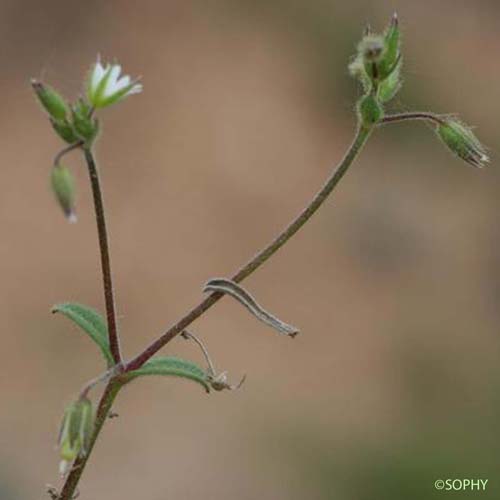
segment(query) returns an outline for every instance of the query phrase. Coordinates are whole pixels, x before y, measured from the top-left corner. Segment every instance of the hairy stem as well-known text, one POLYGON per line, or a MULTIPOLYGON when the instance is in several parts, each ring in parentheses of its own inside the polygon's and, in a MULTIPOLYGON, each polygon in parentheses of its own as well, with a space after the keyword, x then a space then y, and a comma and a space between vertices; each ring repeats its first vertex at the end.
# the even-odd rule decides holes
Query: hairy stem
MULTIPOLYGON (((242 281, 264 263, 290 239, 311 217, 325 201, 346 172, 371 134, 372 128, 359 127, 354 140, 343 159, 321 189, 304 209, 270 244, 265 247, 258 253, 232 277, 233 281, 238 282, 242 281)), ((98 408, 95 427, 90 448, 85 457, 78 458, 66 480, 58 500, 72 500, 83 471, 115 398, 121 386, 119 378, 115 378, 109 381, 99 403, 98 408)), ((137 369, 174 337, 183 332, 185 328, 223 297, 223 293, 213 293, 190 311, 140 354, 125 366, 125 371, 137 369)), ((95 162, 91 152, 86 149, 85 154, 89 168, 94 195, 96 215, 99 231, 107 307, 109 293, 111 309, 107 308, 109 325, 109 314, 111 310, 114 320, 114 307, 110 268, 102 201, 95 162)), ((111 344, 111 331, 117 332, 109 326, 111 344)), ((115 335, 116 344, 118 348, 118 339, 115 335)))
POLYGON ((102 271, 105 302, 110 350, 114 360, 117 365, 122 363, 115 307, 114 293, 113 289, 110 257, 104 207, 103 199, 97 167, 92 151, 88 148, 84 148, 84 153, 88 168, 94 202, 95 214, 98 232, 102 271))
POLYGON ((85 456, 77 458, 74 463, 70 472, 66 478, 64 485, 59 495, 59 500, 72 500, 75 495, 77 487, 98 436, 107 418, 113 403, 121 387, 120 383, 112 379, 107 385, 102 395, 97 409, 95 425, 89 448, 85 456))
POLYGON ((389 115, 386 116, 380 120, 379 125, 401 122, 401 121, 418 120, 430 121, 438 125, 442 125, 445 123, 443 117, 439 115, 429 112, 409 112, 405 113, 401 113, 389 115))
MULTIPOLYGON (((321 206, 342 178, 358 154, 368 138, 372 129, 359 126, 355 138, 343 159, 320 190, 303 210, 275 239, 258 253, 232 277, 232 281, 241 282, 269 259, 275 253, 302 227, 321 206)), ((165 345, 223 297, 223 293, 215 293, 211 294, 191 310, 141 353, 125 365, 125 371, 137 369, 149 359, 165 345)))

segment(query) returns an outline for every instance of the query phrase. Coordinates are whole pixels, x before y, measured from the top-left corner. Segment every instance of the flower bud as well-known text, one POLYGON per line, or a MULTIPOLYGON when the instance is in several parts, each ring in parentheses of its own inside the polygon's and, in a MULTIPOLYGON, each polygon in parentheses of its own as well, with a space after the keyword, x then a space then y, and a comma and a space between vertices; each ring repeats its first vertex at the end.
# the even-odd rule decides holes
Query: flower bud
POLYGON ((50 116, 50 121, 52 126, 55 131, 63 140, 69 144, 75 144, 79 139, 73 127, 67 119, 61 120, 57 120, 50 116))
POLYGON ((402 64, 400 59, 396 64, 396 67, 392 71, 387 78, 380 82, 378 89, 377 96, 381 103, 385 103, 389 101, 394 98, 401 88, 402 84, 401 72, 401 68, 402 64))
POLYGON ((374 34, 371 30, 367 30, 358 46, 357 54, 349 66, 350 73, 359 80, 365 93, 374 92, 381 103, 387 102, 395 96, 401 87, 401 79, 400 75, 402 67, 400 49, 400 33, 397 16, 395 13, 390 24, 383 35, 374 34))
POLYGON ((384 49, 380 64, 380 75, 381 79, 387 78, 395 69, 400 59, 400 32, 397 14, 394 14, 384 36, 384 49))
POLYGON ((51 116, 53 118, 57 120, 65 120, 68 110, 66 103, 62 97, 51 87, 43 84, 34 79, 31 82, 33 90, 34 90, 41 104, 51 116))
POLYGON ((91 108, 83 99, 79 99, 75 106, 72 109, 72 120, 74 129, 80 138, 90 143, 96 138, 99 130, 99 125, 97 119, 91 117, 91 108))
POLYGON ((471 165, 480 168, 484 166, 490 160, 487 154, 486 149, 480 142, 473 133, 470 127, 464 124, 454 117, 446 117, 441 124, 437 126, 436 131, 438 136, 450 151, 471 165))
POLYGON ((361 98, 358 104, 358 114, 359 120, 362 125, 366 127, 370 127, 376 124, 382 119, 384 115, 384 111, 381 104, 376 97, 370 94, 361 98))
POLYGON ((91 440, 94 427, 94 411, 91 401, 86 397, 82 397, 69 405, 65 410, 59 434, 58 443, 61 460, 59 469, 63 476, 67 471, 68 467, 76 458, 85 456, 89 450, 91 440))
POLYGON ((75 205, 75 182, 70 170, 66 167, 62 165, 56 165, 52 168, 51 175, 51 186, 57 200, 69 222, 76 222, 75 205))

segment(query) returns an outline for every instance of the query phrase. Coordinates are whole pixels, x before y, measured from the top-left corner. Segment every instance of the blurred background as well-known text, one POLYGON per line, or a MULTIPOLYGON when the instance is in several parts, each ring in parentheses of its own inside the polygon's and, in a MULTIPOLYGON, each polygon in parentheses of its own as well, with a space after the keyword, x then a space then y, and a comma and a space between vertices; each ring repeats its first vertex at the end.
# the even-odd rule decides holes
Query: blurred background
MULTIPOLYGON (((38 77, 74 100, 82 90, 82 79, 97 56, 120 62, 128 73, 143 76, 144 93, 100 113, 105 130, 97 147, 105 192, 123 346, 129 358, 202 298, 201 287, 212 276, 229 276, 302 209, 349 145, 355 126, 353 107, 359 91, 346 70, 366 22, 381 30, 396 9, 404 32, 405 86, 390 109, 459 112, 492 151, 492 166, 480 172, 452 157, 422 122, 392 125, 378 131, 331 199, 304 229, 245 284, 263 305, 304 332, 292 341, 274 334, 231 300, 224 299, 192 327, 206 341, 219 369, 227 369, 235 382, 245 372, 249 377, 241 391, 204 395, 196 385, 173 379, 144 379, 123 390, 115 407, 120 417, 109 422, 81 482, 81 499, 143 499, 380 500, 440 498, 448 492, 435 492, 434 480, 452 478, 490 479, 482 498, 500 498, 500 278, 499 175, 496 165, 498 104, 500 96, 500 4, 495 1, 238 0, 100 1, 55 1, 1 0, 0 5, 1 88, 0 181, 0 299, 2 358, 0 422, 0 499, 44 499, 46 482, 59 487, 55 441, 62 410, 85 382, 103 371, 96 347, 66 319, 49 315, 53 303, 76 300, 103 310, 95 225, 84 164, 77 153, 66 159, 79 180, 78 225, 66 224, 47 185, 53 155, 62 147, 33 98, 28 79, 38 77)), ((203 363, 195 346, 176 338, 163 351, 203 363)), ((453 498, 470 498, 472 492, 453 492, 453 498)))

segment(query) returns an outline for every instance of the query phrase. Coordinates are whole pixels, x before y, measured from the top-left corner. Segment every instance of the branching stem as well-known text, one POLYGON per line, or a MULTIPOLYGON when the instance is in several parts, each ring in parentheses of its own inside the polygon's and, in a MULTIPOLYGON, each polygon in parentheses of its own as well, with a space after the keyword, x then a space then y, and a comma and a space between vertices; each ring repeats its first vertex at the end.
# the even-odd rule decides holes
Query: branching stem
MULTIPOLYGON (((359 127, 354 140, 340 164, 333 172, 321 189, 297 217, 269 244, 258 253, 231 278, 234 282, 241 282, 269 259, 275 253, 304 225, 321 206, 342 178, 372 132, 372 128, 359 127)), ((149 346, 125 366, 125 371, 137 369, 177 335, 183 331, 194 321, 223 297, 223 293, 212 293, 190 311, 149 346)))
MULTIPOLYGON (((258 253, 231 278, 234 282, 241 282, 263 264, 287 242, 312 216, 322 205, 345 174, 372 132, 372 128, 358 127, 355 138, 343 159, 320 190, 294 220, 269 244, 258 253)), ((84 151, 89 170, 94 200, 99 237, 110 342, 111 350, 116 363, 121 363, 118 334, 116 326, 116 320, 109 254, 103 205, 97 169, 92 153, 88 148, 84 151)), ((59 496, 59 500, 72 500, 73 496, 97 438, 105 422, 114 400, 122 385, 119 373, 109 381, 98 405, 95 427, 90 447, 86 456, 75 460, 72 470, 68 475, 59 496)), ((166 344, 223 297, 223 293, 212 293, 191 310, 140 354, 125 365, 124 371, 130 371, 140 367, 166 344)))

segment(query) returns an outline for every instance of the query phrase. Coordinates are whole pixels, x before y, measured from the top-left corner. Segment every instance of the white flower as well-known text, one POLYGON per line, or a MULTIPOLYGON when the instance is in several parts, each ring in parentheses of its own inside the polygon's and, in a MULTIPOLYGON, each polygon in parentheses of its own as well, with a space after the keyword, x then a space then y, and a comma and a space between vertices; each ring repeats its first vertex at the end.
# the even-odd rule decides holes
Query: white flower
POLYGON ((103 67, 99 57, 91 72, 88 80, 87 89, 87 95, 90 102, 95 108, 101 108, 114 103, 132 94, 140 93, 143 87, 137 80, 133 80, 127 75, 120 76, 121 72, 121 66, 117 64, 107 64, 103 67))

